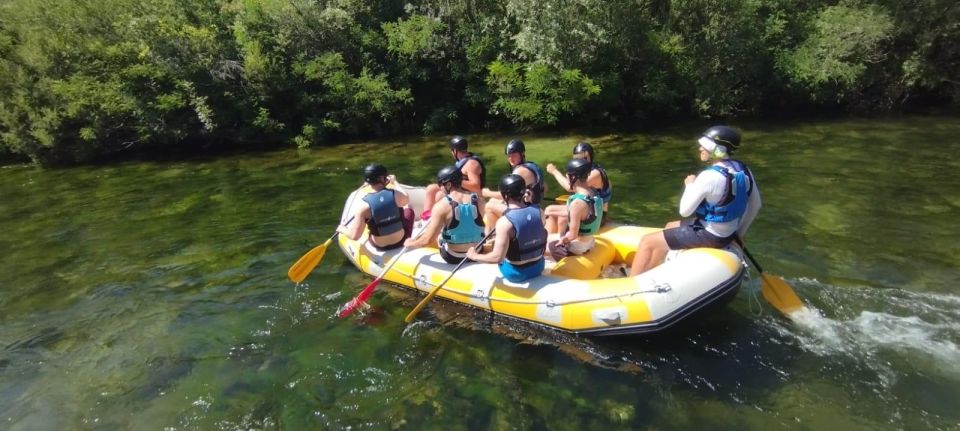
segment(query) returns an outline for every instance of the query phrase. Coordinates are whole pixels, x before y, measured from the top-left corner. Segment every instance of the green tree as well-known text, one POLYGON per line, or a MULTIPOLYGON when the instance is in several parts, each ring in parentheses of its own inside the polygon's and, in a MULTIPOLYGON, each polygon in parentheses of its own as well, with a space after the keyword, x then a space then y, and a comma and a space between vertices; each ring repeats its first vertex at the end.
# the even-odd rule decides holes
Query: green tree
POLYGON ((894 25, 892 20, 883 10, 876 6, 856 7, 844 5, 826 7, 813 18, 811 33, 795 49, 782 58, 780 66, 788 77, 810 91, 810 97, 814 100, 832 99, 839 100, 858 94, 869 67, 875 67, 885 59, 884 42, 891 38, 894 25))

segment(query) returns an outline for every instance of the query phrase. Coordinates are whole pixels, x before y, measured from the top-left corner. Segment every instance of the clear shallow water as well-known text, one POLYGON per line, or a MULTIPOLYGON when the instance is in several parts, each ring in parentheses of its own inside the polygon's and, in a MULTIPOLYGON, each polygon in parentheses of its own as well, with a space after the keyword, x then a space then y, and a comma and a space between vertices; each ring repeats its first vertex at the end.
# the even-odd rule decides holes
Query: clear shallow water
MULTIPOLYGON (((332 248, 304 286, 294 287, 284 277, 289 264, 331 234, 345 195, 359 184, 357 172, 368 160, 381 159, 407 183, 425 183, 448 159, 442 138, 346 146, 302 152, 288 151, 176 163, 128 163, 108 167, 47 170, 19 166, 0 168, 0 346, 0 429, 548 429, 563 430, 637 428, 956 429, 960 423, 960 243, 955 225, 960 213, 960 190, 954 177, 960 166, 953 143, 960 134, 960 121, 942 116, 898 119, 748 126, 742 155, 759 178, 765 205, 748 238, 750 248, 768 271, 783 276, 820 314, 784 321, 747 286, 728 307, 656 338, 587 339, 544 333, 436 301, 409 327, 402 320, 418 298, 381 286, 368 315, 339 321, 333 312, 369 282, 332 248)), ((525 137, 531 160, 561 164, 577 139, 590 139, 616 183, 614 219, 653 226, 673 218, 683 176, 697 169, 693 139, 702 127, 692 126, 643 134, 525 137)), ((501 151, 507 136, 477 136, 471 141, 497 178, 506 168, 501 151)))

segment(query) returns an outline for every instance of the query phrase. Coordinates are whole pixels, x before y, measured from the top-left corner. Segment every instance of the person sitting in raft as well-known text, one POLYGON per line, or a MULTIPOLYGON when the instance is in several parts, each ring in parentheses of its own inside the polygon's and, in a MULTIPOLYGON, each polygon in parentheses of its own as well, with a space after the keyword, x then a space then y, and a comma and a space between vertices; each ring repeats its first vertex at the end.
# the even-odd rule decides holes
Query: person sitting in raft
POLYGON ((441 256, 446 262, 454 264, 460 263, 466 256, 466 251, 476 245, 484 236, 484 226, 482 218, 485 203, 474 193, 464 189, 462 171, 454 165, 442 168, 437 174, 437 183, 445 196, 432 207, 432 216, 423 233, 416 239, 408 239, 403 245, 408 248, 421 247, 433 242, 439 232, 440 236, 439 251, 441 256))
POLYGON ((631 276, 640 274, 662 263, 668 251, 701 247, 723 248, 737 237, 742 239, 761 207, 760 193, 753 175, 744 163, 738 160, 730 159, 730 155, 739 147, 741 139, 739 131, 725 126, 715 126, 706 130, 698 141, 701 162, 714 161, 710 167, 696 175, 688 175, 684 181, 685 189, 680 201, 679 211, 684 220, 669 222, 663 231, 647 234, 641 240, 631 266, 631 276))
MULTIPOLYGON (((479 194, 485 186, 486 174, 485 166, 481 159, 474 154, 468 151, 468 142, 466 138, 458 135, 451 138, 448 144, 450 152, 455 162, 455 166, 461 171, 463 179, 462 184, 464 190, 479 194)), ((445 195, 437 184, 430 184, 425 189, 424 210, 421 214, 421 220, 427 221, 431 216, 434 203, 440 201, 445 195)))
MULTIPOLYGON (((607 223, 607 215, 612 194, 612 185, 604 168, 595 162, 595 152, 593 147, 587 142, 580 142, 575 145, 572 152, 574 158, 584 159, 591 163, 591 170, 587 179, 587 185, 591 188, 597 190, 597 194, 603 201, 603 223, 607 223)), ((564 190, 571 190, 569 181, 565 175, 558 170, 554 164, 550 163, 546 167, 547 172, 554 176, 557 181, 564 190)))
POLYGON ((409 199, 407 193, 397 181, 395 175, 388 175, 388 170, 381 164, 370 164, 364 168, 363 174, 365 182, 372 191, 366 193, 362 198, 362 202, 358 203, 354 212, 352 221, 345 226, 338 226, 337 231, 355 241, 361 237, 365 225, 370 230, 369 241, 379 250, 388 250, 402 247, 404 242, 411 234, 414 218, 414 211, 408 207, 409 199), (394 190, 386 187, 389 183, 394 183, 394 190))
MULTIPOLYGON (((535 205, 539 205, 547 189, 544 179, 543 172, 538 165, 525 159, 525 145, 520 139, 513 139, 507 143, 504 151, 512 173, 521 177, 525 182, 525 188, 530 191, 525 198, 526 202, 535 205)), ((497 220, 501 217, 507 206, 497 193, 485 188, 482 192, 483 196, 490 199, 487 204, 486 213, 484 217, 488 231, 494 226, 497 220)))
POLYGON ((528 192, 523 178, 515 174, 510 174, 503 177, 500 182, 500 192, 507 208, 495 226, 495 243, 490 252, 481 254, 472 248, 468 250, 466 256, 473 261, 487 263, 498 263, 501 274, 506 281, 520 283, 540 275, 545 267, 544 255, 547 238, 547 233, 544 227, 540 207, 525 202, 524 195, 528 192))
POLYGON ((548 233, 552 227, 563 233, 557 241, 551 243, 548 248, 556 261, 569 254, 582 255, 591 250, 594 245, 593 235, 599 232, 602 219, 603 201, 599 196, 597 191, 589 186, 588 179, 592 169, 592 165, 588 160, 575 158, 566 164, 567 182, 570 186, 570 191, 575 193, 567 200, 566 205, 551 205, 546 208, 547 226, 548 233))

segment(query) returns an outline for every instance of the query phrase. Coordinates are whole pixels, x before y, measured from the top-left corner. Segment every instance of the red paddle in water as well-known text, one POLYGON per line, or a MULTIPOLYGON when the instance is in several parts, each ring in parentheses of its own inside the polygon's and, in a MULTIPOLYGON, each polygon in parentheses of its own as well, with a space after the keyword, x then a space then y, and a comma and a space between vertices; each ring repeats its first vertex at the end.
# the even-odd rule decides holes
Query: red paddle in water
MULTIPOLYGON (((338 315, 341 319, 349 315, 358 308, 365 303, 380 282, 392 267, 407 250, 405 246, 397 255, 392 258, 390 262, 383 270, 380 275, 364 288, 360 293, 341 308, 338 315)), ((427 230, 423 228, 414 239, 418 239, 427 230)))

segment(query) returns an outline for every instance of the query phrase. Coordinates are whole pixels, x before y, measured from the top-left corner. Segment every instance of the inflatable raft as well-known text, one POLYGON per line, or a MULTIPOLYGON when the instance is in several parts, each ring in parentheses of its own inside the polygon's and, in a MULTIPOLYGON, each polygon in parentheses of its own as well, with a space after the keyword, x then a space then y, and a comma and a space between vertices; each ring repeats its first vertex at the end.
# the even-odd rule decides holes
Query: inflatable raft
MULTIPOLYGON (((596 246, 587 255, 566 257, 555 263, 548 260, 542 276, 517 284, 503 280, 495 264, 466 263, 438 292, 437 297, 496 313, 500 315, 573 333, 599 335, 650 333, 665 329, 709 305, 726 303, 735 295, 745 274, 745 266, 737 250, 701 248, 671 253, 665 263, 645 273, 633 277, 601 278, 604 269, 612 265, 629 265, 641 236, 660 229, 634 226, 606 226, 595 236, 596 246)), ((389 282, 426 294, 447 277, 456 265, 446 263, 435 248, 426 247, 407 251, 383 278, 389 282)), ((375 278, 401 249, 380 252, 368 243, 365 232, 357 242, 339 235, 339 247, 358 269, 375 278)), ((413 208, 418 217, 422 209, 424 188, 406 187, 413 208)), ((354 191, 347 199, 342 219, 348 218, 357 202, 354 191)))

